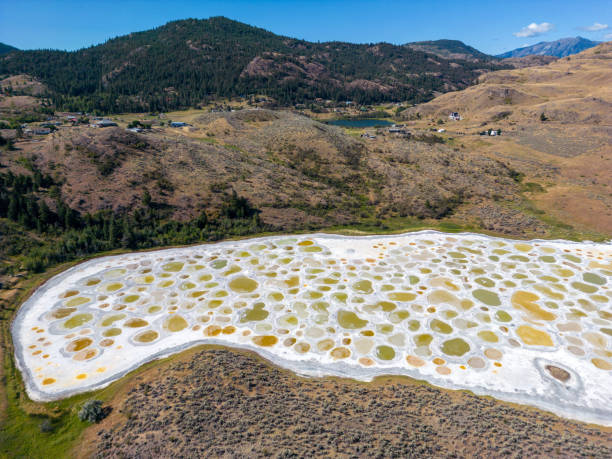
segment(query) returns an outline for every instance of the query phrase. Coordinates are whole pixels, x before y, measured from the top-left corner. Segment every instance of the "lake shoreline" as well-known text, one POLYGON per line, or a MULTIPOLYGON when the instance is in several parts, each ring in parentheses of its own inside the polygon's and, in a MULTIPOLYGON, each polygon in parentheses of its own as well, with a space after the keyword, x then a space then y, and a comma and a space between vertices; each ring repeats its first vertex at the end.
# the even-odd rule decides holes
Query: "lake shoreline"
MULTIPOLYGON (((186 343, 177 343, 151 354, 108 378, 99 380, 94 384, 56 393, 50 399, 48 393, 40 391, 33 383, 33 375, 24 363, 24 348, 20 346, 17 332, 28 309, 28 305, 36 303, 36 299, 55 287, 72 274, 89 270, 90 266, 98 265, 119 258, 142 258, 148 254, 152 256, 169 255, 179 256, 178 254, 200 249, 252 244, 259 242, 279 241, 293 236, 282 235, 248 239, 241 241, 225 241, 213 244, 157 250, 153 252, 140 252, 93 259, 69 269, 51 279, 36 291, 20 309, 12 326, 13 336, 17 357, 17 364, 24 375, 29 394, 36 400, 47 400, 67 397, 76 393, 97 389, 105 386, 148 361, 155 360, 202 343, 218 344, 249 349, 262 354, 267 358, 285 368, 289 368, 297 373, 311 376, 334 375, 366 380, 386 374, 400 374, 426 380, 442 387, 471 390, 480 394, 478 387, 472 385, 464 386, 451 384, 434 373, 425 375, 416 370, 407 370, 406 366, 398 367, 365 368, 331 360, 314 360, 310 358, 297 359, 283 355, 276 355, 249 343, 211 338, 196 340, 192 339, 186 343)), ((296 238, 312 240, 319 244, 318 240, 333 242, 340 246, 347 246, 343 250, 352 250, 355 245, 351 240, 368 241, 374 240, 391 241, 405 238, 434 237, 455 239, 463 237, 506 241, 510 244, 516 244, 516 240, 499 238, 471 233, 462 233, 448 234, 435 231, 422 231, 396 235, 387 235, 345 236, 324 234, 296 235, 296 238)), ((541 394, 537 395, 538 400, 526 401, 521 394, 508 401, 532 404, 554 411, 555 403, 559 401, 553 397, 547 402, 541 394)), ((589 246, 608 249, 610 244, 582 243, 567 241, 532 240, 523 242, 535 244, 555 244, 589 246)), ((604 422, 611 414, 590 407, 588 410, 593 419, 580 419, 593 422, 604 422)), ((569 408, 565 399, 565 410, 569 412, 568 416, 575 417, 580 410, 584 411, 585 407, 569 408)), ((489 395, 508 400, 507 395, 492 393, 491 388, 484 388, 482 394, 489 395)), ((369 249, 359 255, 365 257, 372 256, 375 251, 369 249)))

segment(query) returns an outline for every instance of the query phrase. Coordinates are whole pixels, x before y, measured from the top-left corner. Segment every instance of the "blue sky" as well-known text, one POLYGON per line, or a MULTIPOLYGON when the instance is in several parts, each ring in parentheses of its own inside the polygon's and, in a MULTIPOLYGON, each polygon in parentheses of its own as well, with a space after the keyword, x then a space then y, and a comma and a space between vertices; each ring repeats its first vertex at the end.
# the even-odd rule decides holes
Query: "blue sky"
POLYGON ((490 1, 362 0, 211 0, 189 1, 129 0, 79 1, 69 0, 41 1, 19 0, 0 0, 0 41, 22 49, 51 48, 72 50, 100 43, 109 38, 158 26, 172 20, 190 17, 200 18, 221 15, 267 29, 275 33, 315 41, 337 40, 364 43, 384 41, 399 44, 407 42, 445 38, 458 39, 487 53, 495 54, 529 44, 577 35, 596 40, 612 40, 612 0, 522 0, 490 1))

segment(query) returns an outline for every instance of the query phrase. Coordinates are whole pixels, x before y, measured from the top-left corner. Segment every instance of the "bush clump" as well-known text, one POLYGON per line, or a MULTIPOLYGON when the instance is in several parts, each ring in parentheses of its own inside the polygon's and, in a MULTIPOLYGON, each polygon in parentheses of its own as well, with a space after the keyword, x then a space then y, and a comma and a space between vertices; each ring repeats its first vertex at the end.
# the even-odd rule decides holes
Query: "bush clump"
POLYGON ((78 416, 81 421, 86 421, 92 423, 96 423, 102 420, 106 416, 102 407, 102 402, 99 400, 88 400, 82 407, 78 414, 78 416))

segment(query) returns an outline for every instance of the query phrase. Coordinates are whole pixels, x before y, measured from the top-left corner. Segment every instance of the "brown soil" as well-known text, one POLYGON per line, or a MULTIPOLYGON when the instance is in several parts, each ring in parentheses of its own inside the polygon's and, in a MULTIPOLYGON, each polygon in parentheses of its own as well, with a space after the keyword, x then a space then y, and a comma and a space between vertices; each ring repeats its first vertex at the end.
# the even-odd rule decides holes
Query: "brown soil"
POLYGON ((3 113, 19 113, 20 111, 24 111, 36 109, 40 107, 41 103, 41 99, 26 95, 20 95, 16 96, 0 96, 0 111, 3 113))
POLYGON ((612 430, 566 420, 545 412, 474 395, 463 391, 449 391, 433 387, 408 378, 383 376, 370 384, 332 378, 303 378, 269 364, 252 353, 218 348, 198 347, 138 375, 110 403, 112 414, 101 423, 87 430, 76 454, 80 457, 330 457, 402 457, 411 456, 488 457, 509 455, 513 457, 565 457, 572 456, 609 457, 612 453, 612 430))

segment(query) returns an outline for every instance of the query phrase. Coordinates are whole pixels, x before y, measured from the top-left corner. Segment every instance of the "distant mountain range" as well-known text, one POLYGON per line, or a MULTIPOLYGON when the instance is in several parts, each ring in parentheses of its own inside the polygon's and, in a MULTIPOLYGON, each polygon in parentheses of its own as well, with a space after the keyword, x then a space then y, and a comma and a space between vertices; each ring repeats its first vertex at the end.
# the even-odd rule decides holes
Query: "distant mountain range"
POLYGON ((579 36, 573 38, 565 38, 549 42, 541 42, 534 45, 520 48, 497 55, 498 58, 507 58, 524 57, 530 55, 543 55, 559 57, 564 57, 581 52, 585 50, 594 47, 602 42, 592 41, 579 36))
MULTIPOLYGON (((171 22, 159 28, 118 37, 99 45, 72 52, 45 50, 16 51, 0 57, 0 75, 29 74, 47 85, 56 106, 71 110, 112 112, 159 111, 195 106, 209 98, 243 96, 258 94, 269 96, 282 105, 312 102, 318 98, 367 104, 401 100, 417 103, 431 99, 437 93, 461 89, 473 83, 481 73, 506 67, 493 60, 453 59, 446 51, 430 52, 386 43, 370 44, 356 44, 341 42, 315 43, 277 35, 268 31, 222 17, 215 17, 204 20, 189 19, 171 22)), ((460 45, 450 46, 469 48, 461 43, 448 41, 460 45)), ((465 54, 478 52, 470 48, 465 54)))
POLYGON ((0 55, 11 52, 11 51, 15 51, 18 49, 14 47, 0 42, 0 55))

